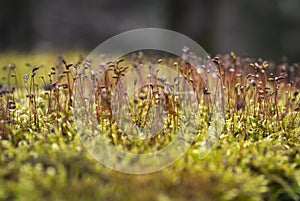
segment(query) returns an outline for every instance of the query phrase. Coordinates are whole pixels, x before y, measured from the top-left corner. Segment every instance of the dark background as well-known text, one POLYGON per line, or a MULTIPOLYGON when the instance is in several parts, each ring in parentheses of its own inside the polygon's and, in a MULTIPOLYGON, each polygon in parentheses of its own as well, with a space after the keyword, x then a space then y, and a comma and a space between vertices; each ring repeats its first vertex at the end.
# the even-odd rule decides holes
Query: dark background
POLYGON ((283 56, 287 56, 290 62, 300 61, 300 0, 182 0, 151 0, 147 1, 137 0, 126 1, 122 0, 63 0, 59 1, 37 0, 0 0, 0 52, 12 50, 23 51, 46 51, 50 50, 61 51, 69 51, 81 49, 90 51, 106 39, 125 31, 138 28, 153 27, 170 29, 186 35, 197 42, 212 55, 233 51, 240 55, 246 54, 252 57, 261 57, 278 61, 283 56))

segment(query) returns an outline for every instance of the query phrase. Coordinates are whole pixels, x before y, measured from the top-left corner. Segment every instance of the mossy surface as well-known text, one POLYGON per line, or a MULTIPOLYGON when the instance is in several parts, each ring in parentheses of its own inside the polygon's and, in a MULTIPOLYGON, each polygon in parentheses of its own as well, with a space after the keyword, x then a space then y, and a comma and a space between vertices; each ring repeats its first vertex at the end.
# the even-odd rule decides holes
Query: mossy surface
MULTIPOLYGON (((29 55, 7 54, 0 56, 0 64, 7 67, 2 68, 1 94, 0 101, 2 118, 0 124, 0 200, 133 200, 151 201, 156 200, 166 201, 201 200, 300 200, 300 144, 298 83, 300 77, 297 64, 291 65, 284 63, 277 65, 258 59, 240 58, 233 54, 219 56, 213 59, 219 66, 225 88, 227 106, 226 111, 226 123, 218 144, 205 159, 199 159, 200 149, 199 144, 194 143, 185 155, 173 165, 155 173, 140 175, 130 175, 121 173, 105 168, 96 161, 83 148, 77 134, 72 116, 73 109, 69 101, 70 86, 65 77, 59 81, 60 85, 57 92, 45 90, 47 84, 54 83, 58 76, 54 75, 51 82, 48 78, 48 73, 62 71, 71 63, 64 62, 61 57, 56 63, 53 54, 43 55, 36 60, 29 55), (33 72, 36 72, 36 86, 30 84, 33 72), (38 70, 34 70, 35 65, 44 64, 38 70), (26 88, 25 74, 29 75, 26 88), (30 65, 24 66, 31 61, 35 62, 30 65), (45 77, 46 83, 42 80, 41 76, 45 77), (16 80, 12 75, 16 74, 16 80), (14 86, 14 92, 10 92, 14 86), (34 97, 29 96, 32 92, 34 97)), ((70 54, 63 58, 67 61, 73 61, 73 65, 82 65, 83 60, 70 54)), ((117 139, 119 131, 112 130, 117 139)))

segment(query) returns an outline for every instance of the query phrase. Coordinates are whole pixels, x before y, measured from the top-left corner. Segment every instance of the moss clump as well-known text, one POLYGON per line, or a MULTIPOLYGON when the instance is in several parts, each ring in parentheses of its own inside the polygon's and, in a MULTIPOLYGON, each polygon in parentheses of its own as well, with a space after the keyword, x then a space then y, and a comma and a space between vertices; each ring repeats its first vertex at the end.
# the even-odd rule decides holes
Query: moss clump
MULTIPOLYGON (((77 69, 84 67, 86 63, 82 58, 74 63, 66 62, 61 56, 51 69, 52 63, 47 61, 43 67, 29 66, 26 71, 21 65, 7 65, 1 74, 6 75, 2 80, 0 103, 1 108, 0 137, 0 200, 179 200, 300 200, 300 149, 299 110, 300 106, 299 89, 299 64, 290 65, 283 63, 278 65, 259 59, 242 58, 233 54, 221 55, 213 59, 220 71, 226 95, 226 124, 218 144, 205 159, 199 159, 200 144, 196 141, 184 156, 172 166, 156 173, 134 176, 115 172, 100 165, 89 155, 82 148, 74 126, 72 102, 77 69)), ((106 128, 112 135, 112 141, 119 142, 123 139, 119 134, 119 130, 110 126, 111 122, 109 108, 102 104, 100 112, 106 114, 101 121, 107 124, 106 128)), ((132 64, 143 62, 141 57, 132 60, 132 64)), ((19 64, 18 55, 14 55, 14 62, 19 64)), ((157 143, 150 141, 148 146, 157 143)), ((170 126, 175 120, 170 120, 170 126)), ((26 57, 30 61, 30 54, 26 57)))

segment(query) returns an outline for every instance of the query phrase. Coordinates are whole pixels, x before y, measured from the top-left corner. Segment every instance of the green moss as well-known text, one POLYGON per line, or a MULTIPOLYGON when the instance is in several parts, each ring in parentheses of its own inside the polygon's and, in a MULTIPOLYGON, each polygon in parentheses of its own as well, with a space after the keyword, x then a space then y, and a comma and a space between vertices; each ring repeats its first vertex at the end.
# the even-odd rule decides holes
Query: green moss
MULTIPOLYGON (((266 93, 262 100, 255 96, 258 90, 257 85, 263 85, 259 67, 249 67, 249 58, 242 58, 226 55, 221 57, 221 68, 227 76, 224 80, 227 95, 226 122, 223 133, 218 144, 204 160, 199 158, 199 143, 195 142, 185 155, 173 165, 159 172, 143 175, 127 175, 110 170, 97 163, 83 148, 77 135, 72 115, 72 108, 68 107, 68 90, 60 89, 57 95, 61 96, 59 104, 53 95, 51 111, 48 106, 49 100, 41 86, 36 92, 38 93, 36 105, 29 104, 26 90, 21 87, 13 94, 5 94, 0 98, 1 112, 2 117, 0 125, 1 130, 0 147, 0 200, 134 200, 213 200, 300 200, 300 137, 299 133, 298 96, 293 102, 294 94, 298 90, 297 86, 290 89, 288 83, 281 82, 278 92, 278 105, 274 104, 274 89, 271 81, 264 87, 269 86, 271 93, 266 93), (13 98, 16 103, 16 109, 8 114, 4 112, 7 105, 7 100, 13 98), (256 88, 250 84, 250 80, 245 81, 247 73, 258 73, 260 77, 255 80, 256 88), (235 74, 229 79, 229 69, 233 66, 243 74, 245 79, 238 79, 239 75, 235 74), (243 95, 243 107, 237 109, 237 94, 243 95), (235 90, 236 83, 250 87, 247 91, 235 90), (35 111, 37 115, 37 120, 33 119, 35 111), (275 116, 278 109, 279 117, 275 116)), ((9 54, 0 56, 2 66, 12 62, 17 64, 18 79, 20 83, 24 74, 30 72, 25 72, 22 66, 24 61, 39 64, 44 64, 46 71, 43 75, 47 76, 48 68, 53 65, 53 55, 42 55, 36 60, 29 56, 9 54)), ((110 132, 110 125, 109 120, 104 120, 103 127, 110 132)), ((123 141, 118 136, 119 130, 115 128, 115 140, 123 141)), ((68 61, 72 59, 67 57, 68 61)))

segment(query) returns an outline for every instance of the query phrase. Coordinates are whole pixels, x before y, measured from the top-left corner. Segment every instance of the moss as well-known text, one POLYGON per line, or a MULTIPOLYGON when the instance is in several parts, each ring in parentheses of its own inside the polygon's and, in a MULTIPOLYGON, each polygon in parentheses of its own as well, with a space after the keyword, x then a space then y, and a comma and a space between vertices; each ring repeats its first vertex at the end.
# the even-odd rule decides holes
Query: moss
MULTIPOLYGON (((57 91, 53 90, 43 89, 43 81, 35 88, 28 85, 21 86, 11 93, 4 93, 4 90, 11 90, 12 86, 17 87, 15 82, 9 76, 3 82, 0 100, 1 110, 0 137, 0 200, 179 200, 299 200, 300 194, 300 156, 299 114, 298 79, 300 78, 297 65, 277 66, 262 60, 255 60, 248 58, 242 58, 232 55, 221 55, 215 60, 220 70, 225 88, 227 106, 226 111, 226 124, 218 144, 205 159, 199 159, 199 145, 196 141, 184 156, 173 165, 159 172, 145 175, 126 175, 106 168, 97 163, 83 148, 77 135, 72 116, 73 109, 69 104, 69 97, 73 95, 70 89, 73 83, 69 82, 66 88, 58 84, 67 83, 66 77, 55 84, 57 91), (8 100, 13 100, 16 107, 7 112, 8 106, 8 100), (31 100, 29 91, 35 94, 31 100), (11 79, 10 86, 6 82, 11 79)), ((17 64, 15 70, 20 84, 25 73, 31 77, 33 66, 26 71, 21 64, 25 58, 29 61, 44 63, 45 73, 38 69, 36 77, 43 76, 47 77, 48 72, 58 72, 58 68, 64 69, 68 64, 58 66, 52 71, 50 66, 56 65, 47 60, 53 55, 44 55, 34 61, 30 55, 22 56, 10 54, 0 56, 3 65, 7 65, 8 58, 17 64)), ((106 115, 102 126, 111 131, 109 115, 106 115)), ((118 138, 118 128, 114 128, 115 140, 120 143, 123 138, 118 138)), ((57 77, 53 76, 52 81, 48 83, 55 83, 57 77)), ((3 70, 4 74, 8 74, 9 69, 3 70)), ((81 61, 73 64, 83 65, 81 61)), ((66 60, 75 59, 66 56, 66 60)), ((204 119, 208 117, 203 114, 204 119)))

